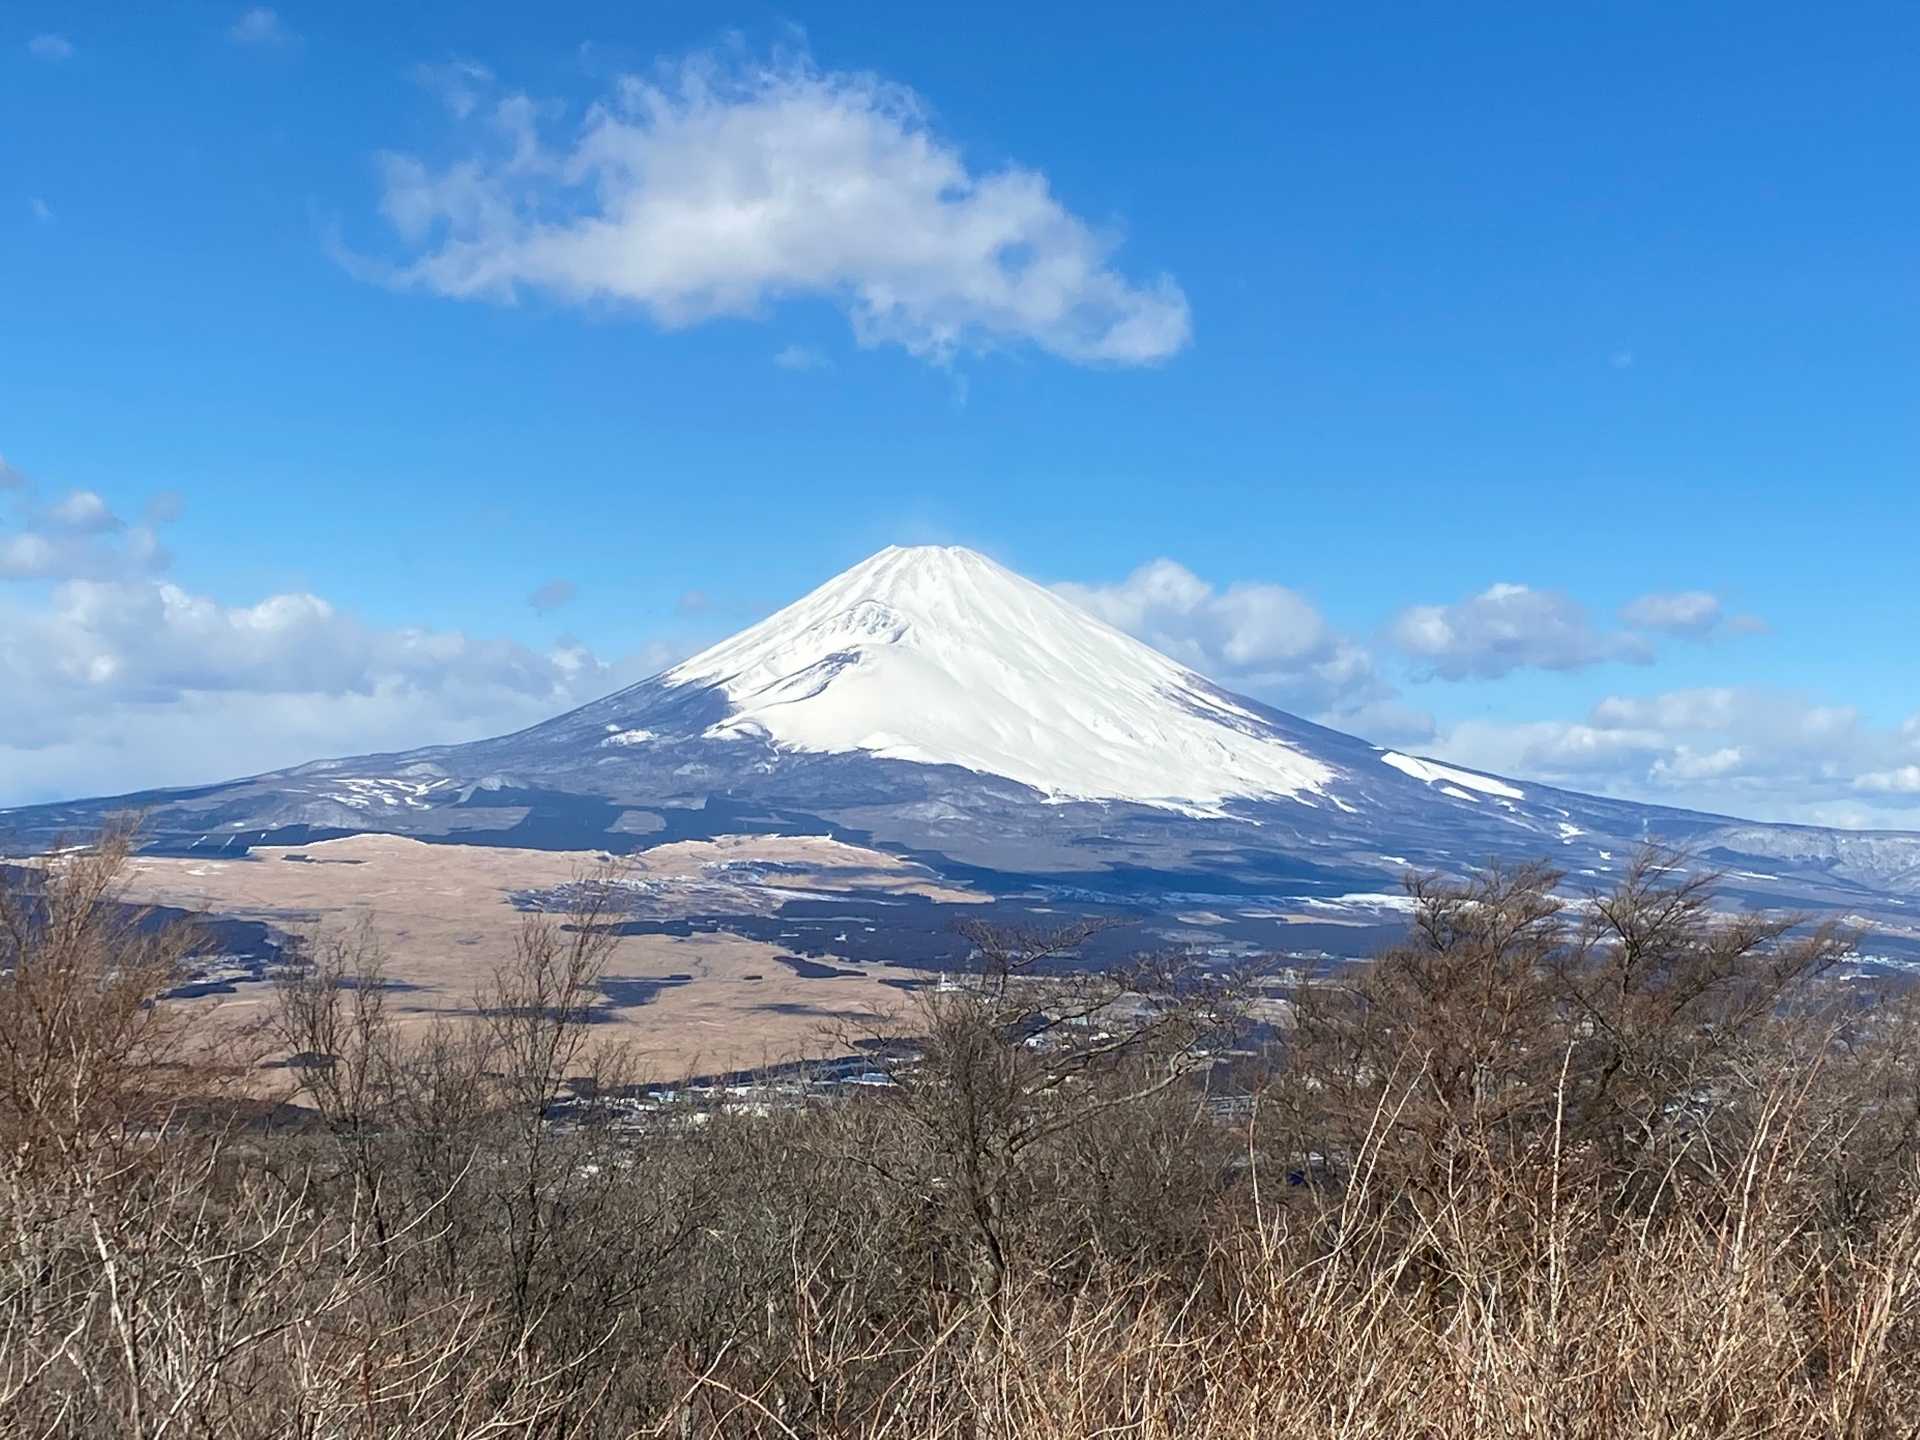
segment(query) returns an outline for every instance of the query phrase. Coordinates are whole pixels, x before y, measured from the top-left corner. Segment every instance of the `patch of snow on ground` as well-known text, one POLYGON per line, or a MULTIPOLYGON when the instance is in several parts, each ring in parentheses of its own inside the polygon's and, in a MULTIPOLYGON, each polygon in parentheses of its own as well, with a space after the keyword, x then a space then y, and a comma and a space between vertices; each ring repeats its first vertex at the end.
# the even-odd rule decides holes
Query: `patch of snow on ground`
POLYGON ((1497 779, 1390 751, 1380 756, 1383 763, 1411 777, 1429 784, 1450 784, 1456 787, 1514 800, 1525 799, 1524 791, 1497 779))
POLYGON ((432 808, 426 797, 453 782, 445 778, 428 781, 413 781, 384 777, 329 777, 327 785, 342 786, 344 790, 315 792, 322 798, 359 810, 368 810, 376 806, 389 810, 402 809, 426 810, 432 808))
POLYGON ((609 734, 602 743, 622 747, 642 744, 655 738, 655 732, 644 729, 630 729, 609 734))
POLYGON ((1328 898, 1306 897, 1298 902, 1312 909, 1348 912, 1359 910, 1411 914, 1417 905, 1413 896, 1397 893, 1356 892, 1328 898))

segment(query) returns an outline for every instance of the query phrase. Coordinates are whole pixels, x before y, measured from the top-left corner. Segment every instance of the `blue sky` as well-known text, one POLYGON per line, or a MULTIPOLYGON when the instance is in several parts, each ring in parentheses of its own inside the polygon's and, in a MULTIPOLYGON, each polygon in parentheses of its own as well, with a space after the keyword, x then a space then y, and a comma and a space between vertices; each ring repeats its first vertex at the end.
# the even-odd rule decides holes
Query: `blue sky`
POLYGON ((866 6, 22 5, 0 38, 0 804, 224 775, 336 752, 485 734, 651 671, 894 541, 970 543, 1242 689, 1398 745, 1577 787, 1773 818, 1920 826, 1920 674, 1913 635, 1920 307, 1918 12, 1903 6, 1459 6, 1110 7, 1095 26, 1073 7, 977 6, 951 18, 866 6))

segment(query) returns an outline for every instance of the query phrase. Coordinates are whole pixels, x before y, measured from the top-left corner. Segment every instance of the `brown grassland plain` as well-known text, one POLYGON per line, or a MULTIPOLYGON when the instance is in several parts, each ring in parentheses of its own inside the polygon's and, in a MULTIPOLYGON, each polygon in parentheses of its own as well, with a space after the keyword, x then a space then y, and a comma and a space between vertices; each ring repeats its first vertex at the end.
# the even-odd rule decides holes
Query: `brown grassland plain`
MULTIPOLYGON (((508 898, 513 892, 548 889, 594 874, 624 875, 653 882, 657 914, 675 917, 715 903, 712 877, 736 865, 770 862, 781 866, 777 893, 837 893, 849 888, 965 903, 977 900, 896 856, 823 838, 735 836, 670 844, 618 862, 608 854, 425 843, 399 836, 363 835, 296 847, 260 847, 239 859, 131 857, 124 890, 133 902, 264 921, 296 934, 364 929, 384 952, 392 1022, 417 1025, 472 1006, 477 989, 512 953, 520 917, 508 898)), ((778 962, 778 945, 728 934, 622 937, 610 948, 603 971, 611 998, 596 1006, 596 1024, 632 1046, 649 1079, 673 1079, 817 1056, 828 1030, 900 1010, 901 991, 881 983, 902 973, 884 966, 835 961, 836 975, 805 978, 778 962), (646 993, 645 1003, 620 1003, 620 996, 646 993)), ((217 1005, 228 1024, 260 1018, 270 995, 221 996, 217 1005)), ((734 886, 726 904, 769 911, 776 892, 765 886, 734 886)))

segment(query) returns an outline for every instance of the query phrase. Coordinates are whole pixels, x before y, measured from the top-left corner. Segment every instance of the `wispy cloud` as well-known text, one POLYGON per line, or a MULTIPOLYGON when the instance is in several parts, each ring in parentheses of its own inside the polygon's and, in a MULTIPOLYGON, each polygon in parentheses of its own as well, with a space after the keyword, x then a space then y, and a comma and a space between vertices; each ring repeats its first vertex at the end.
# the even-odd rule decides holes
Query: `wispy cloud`
MULTIPOLYGON (((440 167, 412 155, 385 155, 382 209, 411 256, 381 273, 389 282, 451 297, 509 302, 530 291, 572 304, 634 306, 664 327, 688 326, 719 316, 757 316, 782 299, 817 296, 841 305, 862 345, 894 345, 938 362, 960 352, 1026 344, 1072 362, 1130 365, 1161 361, 1187 346, 1191 331, 1187 299, 1170 277, 1132 279, 1114 267, 1117 236, 1072 214, 1039 171, 1018 166, 976 171, 953 142, 935 131, 918 96, 870 75, 819 71, 804 59, 754 64, 705 57, 646 78, 628 77, 573 126, 522 93, 479 98, 486 74, 477 67, 430 80, 465 123, 465 153, 440 167)), ((354 273, 376 273, 364 259, 354 273)))
POLYGON ((556 578, 541 585, 529 594, 528 603, 537 613, 546 614, 570 604, 576 598, 577 588, 572 581, 556 578))
POLYGON ((228 29, 228 38, 236 45, 263 48, 279 48, 297 44, 298 37, 289 29, 276 11, 266 7, 255 7, 244 11, 228 29))
POLYGON ((44 61, 58 62, 70 59, 75 53, 75 46, 67 37, 56 33, 44 33, 33 36, 26 44, 31 56, 44 61))
POLYGON ((815 372, 831 368, 831 361, 824 353, 815 348, 799 344, 790 344, 775 352, 772 362, 779 368, 797 372, 815 372))
POLYGON ((179 490, 167 489, 154 493, 143 508, 143 515, 146 522, 155 525, 168 524, 178 520, 185 513, 185 496, 179 490))
POLYGON ((415 67, 414 76, 419 83, 440 98, 450 114, 457 120, 468 119, 493 87, 494 78, 490 69, 476 61, 457 58, 445 62, 425 63, 415 67))
POLYGON ((1621 611, 1621 619, 1630 626, 1674 634, 1698 635, 1707 633, 1717 626, 1723 618, 1722 604, 1717 597, 1707 592, 1697 590, 1643 595, 1624 606, 1621 611))

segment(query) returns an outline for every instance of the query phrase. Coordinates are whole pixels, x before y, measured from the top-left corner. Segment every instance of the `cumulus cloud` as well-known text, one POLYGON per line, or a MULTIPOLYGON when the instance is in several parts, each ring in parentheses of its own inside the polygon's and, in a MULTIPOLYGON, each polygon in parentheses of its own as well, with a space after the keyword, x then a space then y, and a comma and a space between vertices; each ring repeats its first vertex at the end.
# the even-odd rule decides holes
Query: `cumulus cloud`
MULTIPOLYGON (((158 528, 180 516, 185 502, 175 491, 154 491, 131 524, 97 491, 76 489, 48 496, 23 472, 0 459, 0 580, 30 583, 0 586, 0 806, 228 778, 323 757, 454 741, 511 731, 649 675, 680 658, 684 647, 663 642, 611 660, 570 639, 544 649, 454 631, 372 624, 323 596, 297 589, 232 604, 172 579, 158 528)), ((573 588, 556 580, 530 598, 556 603, 573 588)))
POLYGON ((1025 344, 1076 363, 1144 364, 1168 358, 1189 343, 1188 301, 1171 277, 1131 278, 1113 265, 1118 236, 1070 212, 1041 172, 1014 164, 980 170, 934 128, 921 99, 871 75, 821 71, 802 59, 754 65, 705 58, 648 77, 628 77, 575 124, 523 94, 481 97, 488 78, 478 66, 432 77, 468 141, 461 157, 438 167, 414 155, 383 155, 383 212, 411 255, 380 278, 448 297, 509 302, 532 291, 569 303, 636 307, 662 327, 685 327, 719 316, 756 316, 783 298, 823 297, 844 309, 861 345, 894 345, 938 362, 958 352, 1025 344))
POLYGON ((1697 635, 1711 631, 1722 619, 1722 607, 1719 598, 1707 592, 1695 590, 1644 595, 1628 603, 1621 611, 1621 619, 1630 626, 1676 634, 1697 635))
POLYGON ((1335 631, 1309 600, 1282 584, 1238 581, 1220 589, 1172 559, 1160 558, 1140 567, 1119 583, 1103 585, 1059 584, 1056 591, 1082 608, 1221 683, 1349 727, 1396 740, 1418 739, 1432 733, 1431 718, 1397 703, 1365 648, 1335 631))
POLYGON ((283 47, 294 43, 297 38, 288 28, 275 10, 265 7, 255 7, 245 11, 228 29, 228 37, 236 45, 263 48, 283 47))
POLYGON ((122 522, 112 512, 102 497, 93 491, 76 490, 68 493, 48 510, 48 518, 62 529, 89 534, 97 534, 121 529, 122 522))
POLYGON ((528 603, 538 613, 545 614, 570 604, 576 597, 577 589, 573 582, 563 579, 553 579, 539 586, 528 597, 528 603))
POLYGON ((1646 594, 1623 606, 1619 616, 1625 624, 1636 629, 1669 635, 1701 639, 1724 632, 1739 634, 1761 634, 1768 628, 1762 618, 1748 614, 1729 614, 1719 597, 1704 590, 1646 594))
POLYGON ((69 59, 75 54, 75 48, 71 41, 64 36, 56 33, 42 33, 31 38, 27 45, 30 54, 43 61, 57 62, 69 59))
POLYGON ((170 582, 146 579, 64 580, 43 600, 0 604, 0 804, 216 779, 324 756, 465 739, 515 729, 652 673, 677 656, 666 645, 611 662, 572 642, 545 651, 453 631, 373 626, 316 594, 292 591, 233 606, 170 582))
POLYGON ((1479 768, 1584 790, 1753 818, 1814 823, 1910 827, 1920 820, 1920 716, 1894 727, 1870 723, 1855 707, 1831 704, 1790 692, 1757 688, 1705 687, 1638 696, 1608 696, 1596 702, 1582 720, 1509 723, 1473 719, 1454 726, 1435 740, 1435 754, 1479 768))
POLYGON ((1907 764, 1893 769, 1868 772, 1856 778, 1854 788, 1866 792, 1907 795, 1920 795, 1920 764, 1907 764))
POLYGON ((1640 633, 1596 629, 1582 606, 1565 594, 1512 583, 1497 583, 1476 595, 1448 605, 1416 605, 1402 610, 1387 627, 1390 640, 1401 652, 1436 676, 1451 680, 1496 678, 1521 668, 1572 670, 1608 661, 1647 663, 1653 658, 1653 644, 1640 633))
POLYGON ((145 700, 171 700, 189 691, 368 693, 387 678, 438 686, 458 676, 522 692, 549 694, 557 689, 553 660, 512 645, 480 646, 460 634, 414 629, 384 630, 367 626, 317 595, 297 592, 271 596, 250 605, 229 606, 170 582, 72 581, 59 586, 48 609, 16 618, 23 649, 39 653, 38 681, 145 700))
POLYGON ((43 502, 25 474, 0 459, 0 495, 10 503, 10 509, 0 511, 0 580, 49 580, 155 574, 166 569, 170 558, 159 536, 157 519, 129 527, 97 492, 72 490, 50 503, 43 502))

